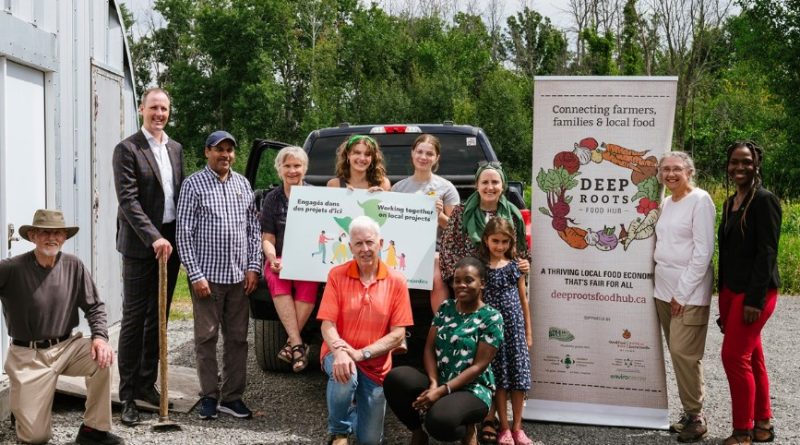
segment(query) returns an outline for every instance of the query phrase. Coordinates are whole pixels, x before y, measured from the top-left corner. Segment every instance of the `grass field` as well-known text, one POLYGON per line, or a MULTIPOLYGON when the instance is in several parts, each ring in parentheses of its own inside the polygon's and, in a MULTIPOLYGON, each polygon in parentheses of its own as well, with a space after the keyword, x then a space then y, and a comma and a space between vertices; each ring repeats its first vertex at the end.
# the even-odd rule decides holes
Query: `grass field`
POLYGON ((192 305, 188 282, 185 270, 181 267, 173 296, 169 319, 172 320, 187 320, 192 319, 192 305))
MULTIPOLYGON (((782 201, 783 217, 779 245, 778 263, 781 280, 780 295, 800 295, 800 202, 792 201, 782 201)), ((723 203, 726 197, 725 187, 712 185, 705 188, 711 195, 716 205, 717 215, 716 227, 719 227, 723 203)), ((714 262, 716 268, 717 255, 715 251, 714 262)))

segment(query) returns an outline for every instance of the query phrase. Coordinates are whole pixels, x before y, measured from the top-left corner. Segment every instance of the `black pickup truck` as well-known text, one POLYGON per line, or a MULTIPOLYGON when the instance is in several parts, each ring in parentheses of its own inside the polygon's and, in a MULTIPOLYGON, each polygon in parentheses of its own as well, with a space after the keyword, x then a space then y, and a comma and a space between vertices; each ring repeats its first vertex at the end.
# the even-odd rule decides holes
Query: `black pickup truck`
MULTIPOLYGON (((498 160, 485 133, 479 128, 446 122, 441 124, 389 125, 366 125, 352 126, 346 123, 334 128, 326 128, 313 131, 308 135, 303 146, 309 157, 309 166, 305 180, 316 186, 323 186, 334 175, 336 150, 343 141, 355 134, 368 134, 377 140, 382 150, 389 178, 392 184, 413 174, 410 152, 410 148, 414 140, 422 133, 432 134, 439 138, 441 145, 440 167, 436 173, 452 182, 456 187, 462 200, 474 191, 474 173, 481 162, 498 160)), ((258 364, 264 371, 287 371, 291 369, 289 365, 277 359, 277 354, 286 341, 286 334, 279 320, 265 283, 262 278, 256 291, 250 298, 251 316, 254 321, 255 352, 258 364)), ((258 208, 264 194, 278 185, 267 178, 274 177, 273 155, 269 157, 268 150, 278 150, 290 144, 268 140, 258 139, 253 142, 246 169, 246 176, 255 192, 258 208)), ((417 364, 421 363, 422 350, 432 317, 428 291, 410 289, 415 326, 407 330, 408 354, 396 357, 396 361, 417 364)), ((304 341, 312 345, 312 363, 317 358, 321 341, 319 325, 315 320, 316 309, 303 332, 304 341)), ((506 197, 521 209, 525 209, 523 197, 523 183, 510 181, 506 197)), ((529 226, 529 210, 523 210, 523 214, 529 226)))

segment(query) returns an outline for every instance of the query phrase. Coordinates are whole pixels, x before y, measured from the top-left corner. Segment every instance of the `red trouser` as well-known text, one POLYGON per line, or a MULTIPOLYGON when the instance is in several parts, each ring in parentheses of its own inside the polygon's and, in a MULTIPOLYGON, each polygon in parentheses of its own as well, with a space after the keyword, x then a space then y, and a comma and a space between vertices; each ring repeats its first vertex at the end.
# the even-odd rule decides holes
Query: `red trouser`
POLYGON ((744 293, 735 293, 724 286, 720 292, 719 301, 720 314, 724 333, 721 356, 729 383, 732 405, 733 429, 753 429, 755 420, 769 420, 772 416, 769 391, 769 380, 765 363, 761 339, 761 330, 774 311, 777 300, 777 289, 773 288, 768 290, 760 318, 752 324, 744 324, 743 313, 744 293))

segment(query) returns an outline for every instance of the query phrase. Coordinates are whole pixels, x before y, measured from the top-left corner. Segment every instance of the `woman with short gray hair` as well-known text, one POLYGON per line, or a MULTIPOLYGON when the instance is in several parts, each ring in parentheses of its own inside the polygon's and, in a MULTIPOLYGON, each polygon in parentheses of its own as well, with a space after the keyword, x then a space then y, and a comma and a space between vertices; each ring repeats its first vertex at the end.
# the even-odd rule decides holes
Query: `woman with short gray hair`
POLYGON ((692 159, 685 152, 669 152, 664 155, 658 165, 658 181, 666 186, 670 193, 661 203, 661 213, 656 225, 655 270, 655 301, 658 318, 665 337, 673 365, 684 414, 681 419, 670 426, 670 431, 678 434, 677 441, 682 442, 694 442, 702 440, 707 434, 706 420, 702 410, 705 392, 702 362, 705 347, 713 282, 713 272, 711 261, 714 251, 715 206, 708 193, 694 185, 693 179, 695 168, 692 159))
POLYGON ((287 342, 278 355, 278 359, 291 364, 293 372, 300 372, 308 366, 309 346, 302 341, 301 332, 312 312, 317 298, 318 283, 298 280, 285 280, 278 277, 282 268, 281 257, 291 188, 295 186, 309 185, 303 180, 308 168, 308 156, 301 147, 287 146, 280 150, 275 159, 275 168, 283 184, 267 193, 262 200, 260 218, 262 237, 262 247, 265 258, 264 277, 269 289, 276 310, 288 337, 287 342))

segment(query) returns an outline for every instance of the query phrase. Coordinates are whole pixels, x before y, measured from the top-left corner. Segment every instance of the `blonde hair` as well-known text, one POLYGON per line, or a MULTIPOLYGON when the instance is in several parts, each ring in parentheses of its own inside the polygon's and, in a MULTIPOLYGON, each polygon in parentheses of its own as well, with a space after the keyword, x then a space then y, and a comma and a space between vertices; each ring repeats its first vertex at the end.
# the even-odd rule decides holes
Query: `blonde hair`
POLYGON ((283 179, 280 168, 288 157, 293 157, 301 161, 304 167, 303 170, 304 176, 307 171, 309 161, 307 153, 301 147, 295 146, 286 146, 280 150, 276 156, 274 163, 275 169, 282 181, 283 179))

